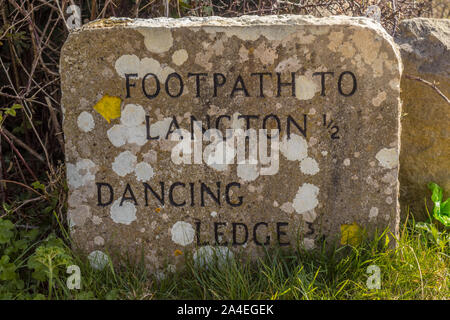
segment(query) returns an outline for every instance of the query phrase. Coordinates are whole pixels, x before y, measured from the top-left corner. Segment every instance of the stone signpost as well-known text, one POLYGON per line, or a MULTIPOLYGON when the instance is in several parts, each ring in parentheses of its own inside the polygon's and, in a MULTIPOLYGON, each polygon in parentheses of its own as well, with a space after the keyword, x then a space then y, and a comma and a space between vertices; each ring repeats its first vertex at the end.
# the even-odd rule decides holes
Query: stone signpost
POLYGON ((68 216, 74 243, 94 260, 117 251, 139 257, 142 251, 148 268, 158 272, 169 272, 181 265, 187 253, 192 251, 197 262, 204 263, 215 254, 230 257, 240 251, 250 258, 260 256, 268 246, 315 248, 325 239, 332 242, 356 244, 363 235, 387 228, 395 235, 398 231, 398 166, 401 62, 392 40, 382 27, 369 19, 338 17, 320 19, 304 16, 268 16, 263 17, 132 20, 128 19, 112 19, 93 22, 72 33, 64 46, 61 59, 67 175, 69 189, 68 216))

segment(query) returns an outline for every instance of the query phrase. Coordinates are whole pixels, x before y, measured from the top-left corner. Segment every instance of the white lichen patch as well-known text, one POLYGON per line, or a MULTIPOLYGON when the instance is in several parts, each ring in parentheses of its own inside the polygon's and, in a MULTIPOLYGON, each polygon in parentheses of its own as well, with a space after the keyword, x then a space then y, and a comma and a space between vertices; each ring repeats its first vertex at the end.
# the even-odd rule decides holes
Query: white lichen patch
POLYGON ((112 70, 109 68, 105 67, 101 72, 102 77, 106 79, 111 79, 113 76, 114 75, 112 70))
POLYGON ((400 90, 400 83, 399 79, 393 79, 389 82, 389 86, 392 87, 390 88, 397 91, 400 90))
POLYGON ((154 150, 149 150, 148 152, 143 154, 143 160, 148 163, 156 163, 157 161, 157 152, 154 150))
POLYGON ((172 61, 175 65, 180 66, 185 62, 186 62, 188 58, 188 54, 186 50, 185 49, 182 49, 175 51, 172 56, 172 61))
POLYGON ((396 174, 395 174, 392 172, 388 172, 382 177, 381 181, 391 186, 393 186, 396 182, 397 181, 396 174))
POLYGON ((195 63, 201 67, 208 71, 213 67, 213 63, 209 60, 214 56, 222 56, 224 49, 223 38, 217 38, 213 43, 209 42, 201 42, 202 50, 198 51, 195 57, 195 63))
POLYGON ((237 167, 237 176, 243 180, 244 181, 252 181, 256 180, 259 176, 259 170, 257 165, 253 164, 238 164, 237 167))
POLYGON ((128 143, 130 144, 134 144, 139 146, 143 146, 147 141, 146 127, 144 123, 145 121, 145 112, 142 106, 135 104, 127 104, 121 113, 120 124, 116 124, 107 131, 107 135, 109 140, 115 147, 119 147, 123 146, 128 143))
POLYGON ((141 61, 140 66, 140 70, 138 70, 138 76, 139 78, 143 78, 146 74, 150 73, 154 73, 158 78, 160 82, 165 82, 168 75, 176 71, 170 67, 166 65, 160 64, 160 62, 152 58, 143 58, 141 61))
POLYGON ((311 238, 304 238, 303 241, 303 247, 307 250, 311 250, 315 248, 315 240, 311 238))
POLYGON ((166 79, 169 74, 176 71, 167 65, 163 65, 158 61, 152 58, 146 58, 140 59, 135 55, 123 55, 117 59, 115 63, 115 69, 117 73, 123 78, 125 78, 125 74, 137 74, 137 77, 132 79, 138 79, 143 78, 146 74, 151 73, 155 74, 160 82, 164 83, 166 79))
POLYGON ((330 32, 329 36, 328 37, 329 41, 327 47, 330 50, 334 52, 342 45, 344 37, 344 33, 341 31, 338 31, 334 32, 330 32))
POLYGON ((365 180, 367 184, 371 186, 376 189, 380 188, 378 183, 372 176, 368 176, 365 180))
POLYGON ((243 63, 249 60, 249 50, 243 45, 242 45, 239 50, 239 62, 242 63, 243 63))
POLYGON ((260 61, 262 65, 272 65, 277 57, 278 57, 276 49, 269 46, 268 45, 267 47, 265 42, 261 42, 258 47, 254 50, 254 56, 260 61))
POLYGON ((88 260, 90 264, 91 267, 96 270, 102 270, 107 266, 109 262, 109 258, 108 255, 101 251, 97 250, 95 250, 88 255, 88 260))
POLYGON ((98 225, 102 224, 103 221, 101 220, 103 219, 95 215, 92 218, 92 220, 93 224, 98 225))
POLYGON ((300 165, 301 172, 308 175, 313 175, 317 174, 320 170, 318 164, 316 160, 310 157, 304 158, 306 159, 301 160, 300 165))
POLYGON ((382 102, 386 100, 387 95, 386 92, 382 91, 383 92, 378 93, 378 95, 372 99, 372 104, 377 107, 381 105, 382 102))
POLYGON ((116 223, 118 223, 128 225, 130 224, 137 219, 136 214, 137 210, 135 206, 132 202, 128 201, 124 201, 121 206, 120 204, 122 200, 122 197, 113 202, 111 206, 110 211, 110 216, 112 220, 116 223))
POLYGON ((130 73, 137 73, 138 70, 139 72, 140 66, 140 58, 135 55, 123 55, 117 59, 115 63, 115 69, 118 74, 123 78, 125 78, 125 74, 130 73))
POLYGON ((204 68, 205 70, 210 71, 213 66, 212 62, 210 62, 211 57, 212 59, 213 53, 212 51, 204 50, 206 51, 201 51, 196 54, 195 59, 195 63, 200 66, 204 68))
POLYGON ((147 49, 151 52, 160 54, 165 52, 169 50, 173 44, 173 39, 172 34, 170 29, 166 28, 139 28, 137 29, 144 37, 144 44, 147 49))
POLYGON ((124 151, 117 156, 112 164, 112 168, 115 173, 120 176, 123 177, 132 172, 135 170, 136 163, 138 158, 129 151, 124 151))
POLYGON ((294 212, 294 209, 291 202, 287 202, 283 203, 280 207, 280 208, 283 212, 288 213, 290 214, 294 212))
POLYGON ((340 31, 336 31, 338 32, 330 32, 328 39, 329 39, 328 45, 327 48, 333 52, 340 53, 343 57, 344 58, 349 58, 353 57, 355 53, 355 49, 353 48, 352 43, 348 41, 344 41, 344 32, 340 31))
POLYGON ((93 130, 95 126, 95 123, 92 114, 86 111, 82 111, 84 112, 81 112, 77 119, 77 124, 79 129, 83 132, 89 132, 93 130))
POLYGON ((369 212, 369 220, 373 220, 374 219, 378 216, 379 210, 377 207, 371 207, 370 211, 369 212))
POLYGON ((166 269, 168 269, 166 270, 170 273, 175 273, 176 271, 176 266, 172 264, 168 264, 166 269))
POLYGON ((309 223, 310 223, 314 222, 317 217, 315 210, 309 210, 311 211, 304 212, 303 215, 303 220, 309 223))
POLYGON ((173 242, 180 245, 185 246, 190 244, 194 241, 195 231, 191 224, 183 221, 178 221, 172 226, 171 231, 171 237, 173 242))
POLYGON ((69 219, 71 227, 72 226, 82 226, 86 223, 87 219, 91 217, 90 207, 86 205, 78 205, 74 208, 72 208, 68 209, 67 215, 69 219))
POLYGON ((115 147, 119 147, 124 145, 127 141, 128 135, 128 128, 122 125, 114 125, 114 126, 110 128, 107 132, 107 136, 109 140, 115 147))
POLYGON ((203 268, 203 267, 207 268, 213 264, 220 268, 224 266, 234 258, 234 254, 226 247, 222 247, 202 246, 201 248, 197 249, 194 253, 193 257, 195 265, 199 268, 203 268))
POLYGON ((391 169, 397 167, 398 163, 398 153, 396 148, 383 148, 375 156, 379 163, 379 165, 385 168, 391 169))
POLYGON ((320 91, 320 88, 313 79, 307 76, 301 75, 296 78, 295 93, 296 98, 300 100, 309 100, 313 98, 318 91, 320 91))
POLYGON ((85 186, 95 181, 95 175, 98 170, 98 168, 92 160, 88 159, 80 159, 75 165, 68 162, 66 166, 67 174, 67 179, 69 186, 75 189, 80 187, 85 186))
POLYGON ((355 29, 352 35, 350 35, 350 39, 351 39, 354 45, 361 53, 362 58, 367 65, 372 66, 379 53, 382 44, 383 43, 374 37, 367 37, 367 31, 362 29, 355 29))
POLYGON ((231 26, 216 26, 212 27, 204 28, 203 30, 208 33, 214 34, 223 32, 228 39, 234 36, 244 41, 253 41, 258 40, 261 36, 271 41, 279 41, 286 38, 290 37, 292 33, 299 32, 294 29, 290 29, 274 28, 270 26, 261 26, 257 28, 246 28, 231 26))
POLYGON ((135 168, 135 174, 138 181, 145 182, 149 181, 153 176, 154 175, 154 171, 151 165, 145 162, 141 162, 137 164, 135 168))
POLYGON ((281 73, 286 71, 284 70, 291 70, 291 72, 293 72, 298 71, 301 67, 301 63, 300 65, 299 60, 295 54, 294 56, 284 60, 280 62, 279 63, 275 69, 275 72, 279 72, 281 73))
POLYGON ((139 125, 143 123, 145 119, 145 112, 142 106, 134 104, 127 104, 124 108, 124 109, 121 113, 121 123, 126 126, 131 127, 139 125))
POLYGON ((308 146, 307 142, 305 138, 299 135, 295 134, 291 134, 289 140, 285 134, 282 141, 280 144, 280 150, 283 155, 288 159, 286 160, 296 161, 296 160, 300 161, 307 157, 307 152, 308 146))
POLYGON ((94 237, 94 244, 98 246, 103 246, 105 242, 103 237, 99 236, 95 236, 97 237, 94 237))
POLYGON ((308 211, 315 209, 319 203, 317 197, 319 193, 319 188, 312 184, 304 183, 298 190, 292 204, 294 209, 296 213, 301 214, 308 211))

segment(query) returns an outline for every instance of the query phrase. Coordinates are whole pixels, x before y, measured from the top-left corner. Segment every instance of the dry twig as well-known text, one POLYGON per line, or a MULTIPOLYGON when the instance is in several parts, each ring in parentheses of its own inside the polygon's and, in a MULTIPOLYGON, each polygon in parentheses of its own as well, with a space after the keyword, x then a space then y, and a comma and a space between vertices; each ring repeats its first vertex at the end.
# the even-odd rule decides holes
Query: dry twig
POLYGON ((433 89, 439 95, 450 105, 450 99, 433 83, 416 76, 409 75, 405 74, 405 77, 408 79, 418 81, 425 84, 433 89))

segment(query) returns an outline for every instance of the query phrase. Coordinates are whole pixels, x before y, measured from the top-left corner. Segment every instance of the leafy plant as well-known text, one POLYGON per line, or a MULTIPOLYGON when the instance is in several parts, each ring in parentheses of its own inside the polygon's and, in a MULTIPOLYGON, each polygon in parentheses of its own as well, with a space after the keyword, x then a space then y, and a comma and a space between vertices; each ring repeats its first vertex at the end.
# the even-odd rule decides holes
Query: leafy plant
POLYGON ((2 108, 3 111, 0 111, 0 128, 7 116, 11 116, 15 117, 16 115, 16 110, 22 109, 23 108, 22 105, 18 104, 15 104, 8 108, 2 108))
POLYGON ((18 231, 15 225, 10 220, 2 219, 0 217, 0 298, 5 298, 9 299, 15 297, 26 297, 26 293, 23 290, 26 278, 20 273, 25 261, 27 253, 33 247, 33 243, 39 234, 39 231, 35 229, 30 231, 18 231))
POLYGON ((55 279, 58 279, 58 275, 62 272, 64 273, 67 267, 73 263, 73 259, 67 252, 65 245, 61 239, 55 238, 53 235, 46 239, 46 243, 38 247, 35 252, 30 258, 27 265, 31 269, 35 269, 31 276, 38 281, 48 281, 49 299, 52 297, 52 292, 55 283, 55 279))
POLYGON ((450 198, 443 202, 442 203, 443 197, 443 190, 440 186, 432 182, 428 184, 428 188, 433 192, 431 198, 434 203, 433 213, 433 217, 447 227, 450 227, 450 198))
POLYGON ((39 241, 39 237, 42 233, 42 229, 18 230, 16 226, 12 221, 0 218, 0 299, 39 299, 46 298, 41 292, 40 284, 44 284, 43 288, 48 288, 48 299, 52 297, 53 291, 56 286, 56 283, 60 283, 68 265, 73 264, 73 258, 63 241, 52 234, 42 241, 39 241))
POLYGON ((14 225, 11 221, 7 220, 4 220, 0 218, 0 245, 9 243, 11 239, 14 235, 13 228, 14 230, 14 225))

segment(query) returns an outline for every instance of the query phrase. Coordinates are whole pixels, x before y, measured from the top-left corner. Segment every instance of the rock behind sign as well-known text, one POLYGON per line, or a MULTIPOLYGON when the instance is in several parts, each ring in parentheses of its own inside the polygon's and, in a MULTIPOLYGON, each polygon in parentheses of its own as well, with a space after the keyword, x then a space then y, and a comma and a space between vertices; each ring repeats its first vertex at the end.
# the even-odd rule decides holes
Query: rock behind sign
POLYGON ((404 74, 401 82, 403 107, 401 148, 400 157, 401 168, 399 177, 401 185, 400 196, 402 203, 402 217, 412 213, 416 219, 427 219, 428 215, 425 209, 425 199, 430 213, 433 209, 433 202, 429 201, 431 193, 427 187, 428 183, 433 182, 437 183, 446 191, 450 191, 450 105, 433 88, 413 78, 419 78, 436 85, 445 96, 450 97, 450 21, 446 19, 432 19, 416 18, 402 21, 399 26, 400 30, 396 37, 396 41, 399 46, 404 66, 404 74))
POLYGON ((64 46, 61 58, 61 74, 65 117, 64 124, 71 233, 76 245, 88 254, 119 251, 139 256, 142 249, 148 269, 168 272, 183 263, 186 252, 192 251, 199 264, 205 263, 216 253, 222 257, 230 257, 242 249, 251 259, 261 255, 265 246, 315 248, 324 239, 357 245, 364 235, 388 228, 395 235, 398 231, 398 165, 401 64, 391 38, 380 25, 366 18, 335 17, 320 19, 302 16, 264 16, 266 17, 157 19, 151 20, 112 19, 93 22, 72 33, 64 46))

